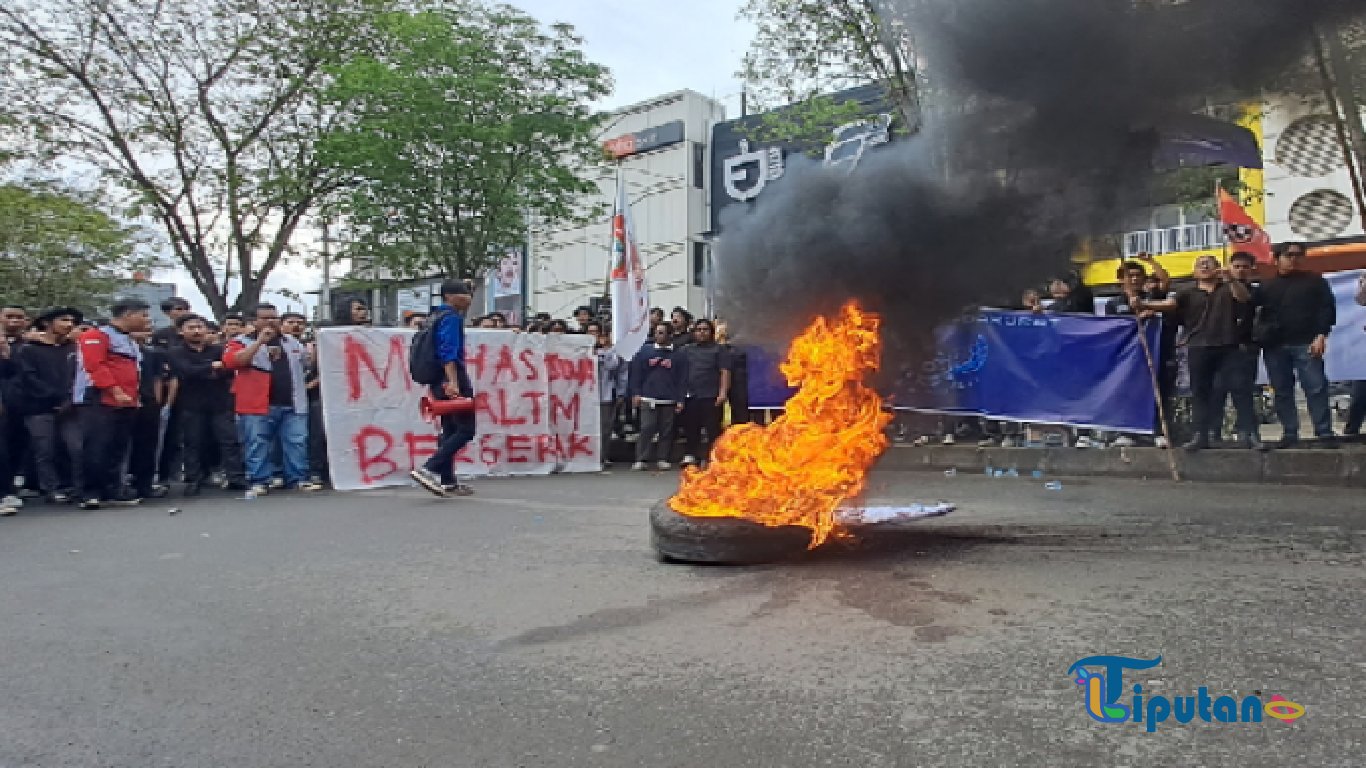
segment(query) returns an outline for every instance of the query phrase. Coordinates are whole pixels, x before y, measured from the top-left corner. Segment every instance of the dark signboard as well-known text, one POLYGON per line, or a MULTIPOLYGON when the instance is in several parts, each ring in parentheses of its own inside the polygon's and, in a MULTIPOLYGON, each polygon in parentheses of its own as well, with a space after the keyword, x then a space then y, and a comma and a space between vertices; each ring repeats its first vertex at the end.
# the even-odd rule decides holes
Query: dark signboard
POLYGON ((713 128, 711 146, 712 182, 711 186, 712 218, 711 225, 713 233, 721 233, 721 215, 729 208, 747 203, 756 203, 770 184, 782 183, 791 156, 807 152, 813 159, 832 167, 856 168, 865 152, 890 141, 894 109, 890 107, 881 89, 875 86, 866 86, 835 94, 836 100, 857 102, 864 118, 832 129, 827 143, 798 144, 763 140, 761 129, 763 116, 753 116, 716 124, 713 128))
POLYGON ((618 159, 647 152, 684 141, 685 133, 685 124, 681 120, 668 123, 638 132, 621 136, 604 142, 604 150, 610 157, 618 159))

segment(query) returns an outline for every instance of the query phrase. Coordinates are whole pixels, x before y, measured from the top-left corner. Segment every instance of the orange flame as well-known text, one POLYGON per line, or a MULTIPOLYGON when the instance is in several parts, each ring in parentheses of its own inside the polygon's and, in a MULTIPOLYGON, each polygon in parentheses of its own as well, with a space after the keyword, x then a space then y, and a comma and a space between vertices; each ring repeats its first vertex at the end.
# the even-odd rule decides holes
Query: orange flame
POLYGON ((801 388, 786 404, 786 412, 767 428, 751 424, 739 425, 727 431, 715 445, 706 470, 688 469, 683 476, 680 491, 669 502, 678 514, 694 517, 737 517, 772 527, 795 525, 812 529, 812 548, 826 541, 835 529, 835 512, 840 503, 862 491, 866 474, 888 443, 883 431, 892 416, 883 412, 880 395, 862 384, 864 377, 880 367, 879 317, 848 303, 835 323, 819 318, 792 343, 787 362, 780 367, 789 385, 801 388))

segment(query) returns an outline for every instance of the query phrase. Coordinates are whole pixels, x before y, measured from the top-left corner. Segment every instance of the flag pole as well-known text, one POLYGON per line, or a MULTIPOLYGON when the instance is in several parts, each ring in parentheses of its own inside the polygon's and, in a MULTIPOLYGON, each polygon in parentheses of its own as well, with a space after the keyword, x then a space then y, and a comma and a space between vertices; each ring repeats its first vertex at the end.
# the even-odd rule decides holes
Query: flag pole
MULTIPOLYGON (((614 250, 614 232, 616 217, 619 213, 618 208, 622 199, 623 169, 623 161, 618 157, 616 181, 617 189, 613 205, 613 214, 609 222, 609 247, 604 286, 603 297, 606 302, 611 300, 611 275, 613 266, 614 250)), ((613 307, 613 320, 617 309, 613 307)))
POLYGON ((1169 465, 1173 480, 1178 483, 1182 481, 1175 456, 1175 447, 1172 440, 1168 423, 1165 406, 1160 391, 1160 384, 1154 359, 1146 335, 1145 324, 1136 312, 1135 319, 1137 327, 1137 334, 1147 362, 1149 372, 1163 437, 1167 445, 1166 451, 1169 465))

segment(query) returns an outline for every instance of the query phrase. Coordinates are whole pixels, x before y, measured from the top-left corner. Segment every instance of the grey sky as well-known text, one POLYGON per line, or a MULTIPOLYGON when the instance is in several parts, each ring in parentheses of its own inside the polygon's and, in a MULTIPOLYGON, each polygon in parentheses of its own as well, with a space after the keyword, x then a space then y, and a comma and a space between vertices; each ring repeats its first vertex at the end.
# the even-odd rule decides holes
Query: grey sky
POLYGON ((752 25, 736 18, 743 0, 700 0, 628 2, 624 0, 510 0, 515 5, 545 23, 565 22, 573 25, 584 39, 588 57, 611 68, 617 89, 604 105, 610 108, 638 102, 686 87, 725 102, 730 116, 738 114, 740 83, 734 77, 752 34, 752 25))

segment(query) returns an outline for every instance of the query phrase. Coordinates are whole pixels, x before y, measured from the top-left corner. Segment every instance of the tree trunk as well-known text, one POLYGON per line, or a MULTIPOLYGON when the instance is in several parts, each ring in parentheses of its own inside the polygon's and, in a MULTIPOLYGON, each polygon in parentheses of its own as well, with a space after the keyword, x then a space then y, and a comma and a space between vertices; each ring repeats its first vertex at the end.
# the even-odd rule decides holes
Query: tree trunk
POLYGON ((1328 51, 1337 86, 1338 98, 1343 110, 1346 126, 1352 141, 1353 148, 1358 158, 1358 163, 1366 162, 1366 123, 1363 122, 1361 105, 1358 99, 1350 58, 1340 35, 1336 30, 1326 35, 1328 51))
POLYGON ((1336 30, 1329 30, 1322 36, 1327 42, 1328 57, 1324 56, 1324 48, 1318 35, 1314 35, 1315 52, 1324 86, 1327 102, 1330 107, 1351 177, 1354 195, 1362 221, 1366 225, 1366 189, 1363 185, 1363 163, 1366 159, 1366 131, 1363 127, 1361 107, 1357 100, 1349 62, 1339 34, 1336 30))

